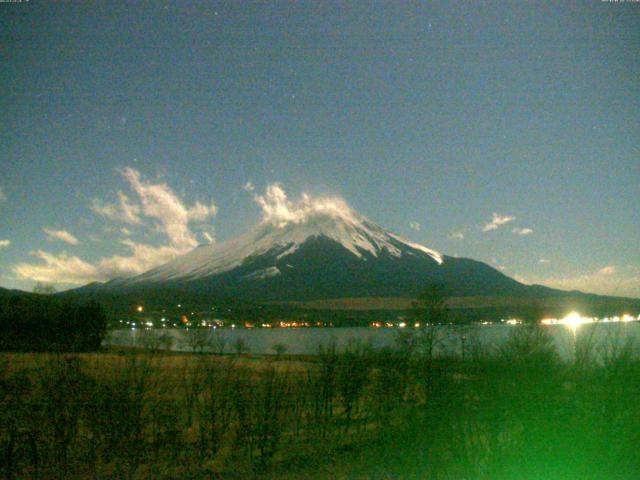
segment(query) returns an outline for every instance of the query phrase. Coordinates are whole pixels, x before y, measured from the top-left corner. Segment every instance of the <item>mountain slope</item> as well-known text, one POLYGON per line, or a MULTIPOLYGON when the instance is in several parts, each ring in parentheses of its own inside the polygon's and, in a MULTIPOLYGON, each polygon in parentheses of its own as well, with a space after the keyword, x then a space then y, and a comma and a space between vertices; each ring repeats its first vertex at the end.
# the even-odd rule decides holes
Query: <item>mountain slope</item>
MULTIPOLYGON (((439 253, 425 247, 410 242, 386 231, 364 217, 351 212, 350 216, 341 216, 326 214, 316 214, 301 222, 295 223, 275 224, 271 222, 262 222, 246 234, 236 239, 224 243, 202 246, 187 254, 159 267, 122 283, 130 285, 150 282, 155 283, 177 281, 191 281, 223 273, 242 266, 261 256, 272 257, 279 261, 293 255, 311 239, 323 238, 339 245, 359 261, 371 257, 388 256, 399 258, 405 253, 429 257, 438 263, 442 263, 442 257, 439 253)), ((263 275, 256 270, 254 278, 277 275, 277 271, 273 269, 263 275)))
POLYGON ((343 204, 330 204, 295 219, 264 220, 246 234, 227 242, 199 247, 187 254, 133 278, 116 280, 92 289, 118 293, 147 292, 162 289, 222 297, 244 298, 258 301, 303 300, 345 297, 412 296, 427 283, 443 283, 455 295, 480 295, 525 294, 526 287, 485 264, 473 260, 450 257, 389 232, 343 204))

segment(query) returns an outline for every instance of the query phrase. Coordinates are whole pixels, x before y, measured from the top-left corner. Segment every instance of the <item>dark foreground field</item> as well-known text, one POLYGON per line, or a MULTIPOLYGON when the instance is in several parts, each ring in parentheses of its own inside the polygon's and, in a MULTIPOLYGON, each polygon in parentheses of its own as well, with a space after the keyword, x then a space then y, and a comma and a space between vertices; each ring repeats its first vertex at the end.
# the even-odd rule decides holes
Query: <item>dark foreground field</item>
POLYGON ((0 354, 0 453, 2 474, 7 478, 230 478, 318 479, 327 478, 406 479, 638 479, 640 470, 640 362, 632 345, 613 341, 606 350, 602 345, 577 344, 572 362, 560 362, 543 330, 534 326, 515 329, 508 343, 493 351, 480 351, 468 340, 457 358, 436 358, 430 353, 437 340, 429 329, 402 335, 395 349, 373 351, 365 345, 355 344, 340 354, 328 349, 311 358, 147 354, 138 352, 60 355, 0 354))

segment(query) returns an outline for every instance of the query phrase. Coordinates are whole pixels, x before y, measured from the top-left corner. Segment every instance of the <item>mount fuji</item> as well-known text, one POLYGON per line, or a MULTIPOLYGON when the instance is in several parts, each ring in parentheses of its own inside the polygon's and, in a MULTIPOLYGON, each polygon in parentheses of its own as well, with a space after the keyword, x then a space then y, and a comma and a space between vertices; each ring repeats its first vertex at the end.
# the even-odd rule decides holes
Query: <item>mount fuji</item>
POLYGON ((608 302, 613 298, 552 289, 538 285, 524 285, 486 264, 472 259, 448 256, 388 231, 349 207, 344 201, 336 198, 311 198, 304 195, 300 202, 292 203, 275 190, 270 201, 262 203, 264 217, 255 227, 239 237, 225 242, 199 246, 188 253, 134 277, 115 279, 103 284, 94 283, 69 292, 73 295, 89 294, 126 302, 172 303, 177 299, 203 304, 219 301, 264 303, 320 304, 343 299, 356 300, 367 309, 386 308, 392 299, 403 299, 405 308, 427 284, 442 284, 451 297, 459 298, 464 308, 496 305, 532 308, 537 308, 541 299, 554 299, 552 303, 564 308, 564 299, 571 297, 590 304, 608 302))
POLYGON ((200 246, 188 253, 140 275, 124 279, 118 279, 90 288, 110 292, 140 292, 161 289, 206 294, 215 297, 230 296, 262 301, 296 301, 334 298, 414 296, 427 283, 443 283, 453 295, 463 296, 526 293, 527 287, 485 264, 474 260, 447 256, 388 231, 352 209, 339 199, 308 200, 296 209, 274 207, 272 213, 242 236, 225 242, 200 246))

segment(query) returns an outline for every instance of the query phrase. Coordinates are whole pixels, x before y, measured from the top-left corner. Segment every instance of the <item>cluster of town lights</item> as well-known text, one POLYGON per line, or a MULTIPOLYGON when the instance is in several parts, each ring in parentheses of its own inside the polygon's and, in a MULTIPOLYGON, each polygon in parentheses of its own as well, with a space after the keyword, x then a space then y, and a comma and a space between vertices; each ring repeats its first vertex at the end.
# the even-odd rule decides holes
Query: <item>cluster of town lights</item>
POLYGON ((637 317, 627 314, 620 316, 616 316, 600 318, 596 317, 585 317, 574 311, 560 319, 554 318, 546 318, 541 320, 541 325, 553 325, 557 324, 564 325, 575 331, 580 325, 596 323, 609 323, 628 322, 640 320, 640 314, 637 317))
MULTIPOLYGON (((580 325, 596 323, 611 323, 640 321, 640 314, 636 317, 628 314, 601 318, 583 316, 577 312, 573 311, 562 318, 544 318, 540 321, 540 325, 564 325, 575 332, 580 325)), ((260 323, 246 322, 242 324, 245 328, 252 328, 256 327, 269 328, 275 327, 284 328, 333 327, 332 322, 288 321, 279 321, 275 322, 264 322, 260 323)), ((375 321, 368 324, 374 328, 405 328, 411 326, 415 328, 420 328, 421 322, 410 323, 403 321, 405 317, 398 317, 399 322, 375 321)), ((215 328, 224 326, 224 322, 217 320, 212 321, 202 320, 193 322, 185 315, 181 315, 180 321, 185 327, 195 326, 215 328)), ((499 323, 510 325, 520 325, 524 321, 515 318, 501 319, 499 323)), ((120 323, 125 323, 135 330, 136 322, 120 320, 120 323)), ((148 328, 155 327, 154 323, 148 320, 141 324, 148 328)), ((144 305, 136 305, 135 310, 139 313, 145 312, 144 305)), ((166 328, 168 319, 163 316, 160 327, 166 328)), ((495 322, 482 320, 481 325, 491 325, 495 322)), ((173 320, 169 326, 178 327, 177 323, 173 320)), ((236 324, 232 324, 230 328, 236 328, 236 324)), ((178 308, 183 307, 179 303, 178 308)), ((195 312, 191 312, 192 317, 195 312)))

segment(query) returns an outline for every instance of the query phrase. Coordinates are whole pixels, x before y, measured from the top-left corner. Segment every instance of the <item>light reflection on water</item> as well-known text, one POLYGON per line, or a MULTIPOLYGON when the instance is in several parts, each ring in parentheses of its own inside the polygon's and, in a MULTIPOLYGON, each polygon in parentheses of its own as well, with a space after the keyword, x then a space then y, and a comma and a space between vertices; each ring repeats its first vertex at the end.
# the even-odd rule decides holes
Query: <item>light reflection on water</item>
MULTIPOLYGON (((345 328, 248 329, 213 329, 207 330, 213 343, 223 340, 226 345, 225 353, 233 352, 233 344, 240 338, 244 341, 251 354, 273 354, 273 346, 277 344, 284 345, 288 354, 316 354, 321 346, 335 345, 338 350, 353 341, 369 343, 373 348, 378 348, 395 345, 400 332, 407 333, 407 329, 402 330, 390 328, 343 327, 345 328)), ((640 321, 631 322, 610 324, 601 323, 580 325, 575 331, 563 325, 551 325, 540 327, 549 332, 560 355, 565 358, 572 358, 577 345, 590 345, 596 353, 606 349, 619 348, 633 342, 640 347, 640 321)), ((440 354, 459 354, 463 348, 467 351, 480 347, 488 349, 496 348, 506 340, 514 329, 527 328, 526 326, 496 325, 474 325, 461 327, 441 326, 437 327, 441 341, 438 348, 440 354)), ((143 330, 120 329, 111 331, 105 343, 121 346, 142 346, 143 330)), ((190 351, 186 330, 170 329, 158 329, 154 332, 169 334, 174 338, 172 350, 190 351)))

